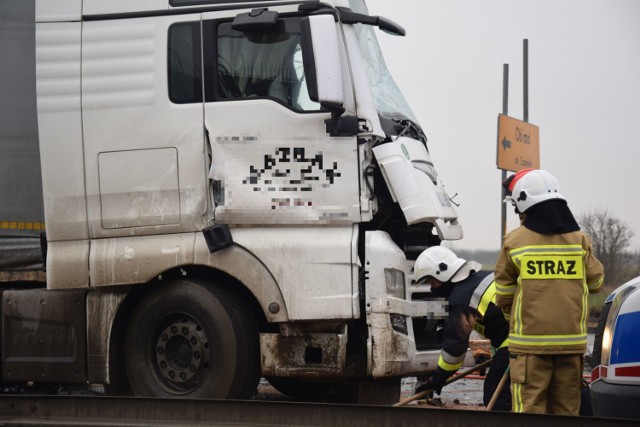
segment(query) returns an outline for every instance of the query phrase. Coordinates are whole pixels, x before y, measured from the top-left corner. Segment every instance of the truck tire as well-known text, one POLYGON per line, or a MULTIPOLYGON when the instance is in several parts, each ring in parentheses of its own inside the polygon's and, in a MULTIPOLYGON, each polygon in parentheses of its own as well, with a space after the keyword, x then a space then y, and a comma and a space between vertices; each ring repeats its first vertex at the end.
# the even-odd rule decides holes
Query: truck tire
POLYGON ((157 290, 147 295, 135 309, 127 329, 125 340, 125 366, 129 382, 135 395, 161 397, 206 398, 249 398, 255 392, 260 375, 258 337, 254 320, 244 302, 219 288, 194 280, 180 279, 163 285, 157 290))

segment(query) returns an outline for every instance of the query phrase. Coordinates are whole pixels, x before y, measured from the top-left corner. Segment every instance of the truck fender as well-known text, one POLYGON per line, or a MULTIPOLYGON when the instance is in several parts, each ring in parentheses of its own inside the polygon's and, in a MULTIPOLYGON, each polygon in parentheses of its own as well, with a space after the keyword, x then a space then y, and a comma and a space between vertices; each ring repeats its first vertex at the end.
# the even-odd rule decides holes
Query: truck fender
POLYGON ((194 245, 194 264, 206 266, 219 270, 235 278, 246 286, 249 291, 253 294, 263 311, 267 320, 271 322, 285 322, 289 320, 289 316, 283 295, 274 277, 265 265, 253 254, 242 246, 235 244, 223 250, 214 253, 210 253, 203 235, 199 233, 196 237, 194 245))

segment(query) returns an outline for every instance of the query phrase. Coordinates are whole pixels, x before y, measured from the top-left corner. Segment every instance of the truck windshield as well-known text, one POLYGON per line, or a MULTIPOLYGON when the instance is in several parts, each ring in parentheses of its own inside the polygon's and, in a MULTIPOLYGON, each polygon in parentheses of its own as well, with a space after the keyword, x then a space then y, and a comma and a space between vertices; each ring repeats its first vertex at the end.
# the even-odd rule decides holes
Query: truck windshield
MULTIPOLYGON (((408 119, 416 123, 416 119, 400 90, 393 79, 385 63, 382 53, 372 26, 360 24, 355 24, 354 27, 358 35, 359 42, 364 59, 373 94, 375 99, 376 107, 379 115, 386 118, 408 119)), ((369 15, 369 13, 363 0, 349 0, 350 8, 355 12, 369 15)))

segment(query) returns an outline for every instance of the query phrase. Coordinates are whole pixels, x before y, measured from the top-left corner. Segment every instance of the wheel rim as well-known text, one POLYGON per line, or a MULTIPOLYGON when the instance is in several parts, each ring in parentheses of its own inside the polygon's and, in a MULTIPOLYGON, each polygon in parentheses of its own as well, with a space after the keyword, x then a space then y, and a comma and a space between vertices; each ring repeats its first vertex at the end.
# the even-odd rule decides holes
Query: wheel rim
POLYGON ((209 340, 204 330, 195 319, 185 314, 167 319, 154 340, 155 346, 152 355, 153 364, 157 375, 162 385, 170 392, 176 394, 187 394, 196 389, 202 382, 209 370, 211 354, 209 340))

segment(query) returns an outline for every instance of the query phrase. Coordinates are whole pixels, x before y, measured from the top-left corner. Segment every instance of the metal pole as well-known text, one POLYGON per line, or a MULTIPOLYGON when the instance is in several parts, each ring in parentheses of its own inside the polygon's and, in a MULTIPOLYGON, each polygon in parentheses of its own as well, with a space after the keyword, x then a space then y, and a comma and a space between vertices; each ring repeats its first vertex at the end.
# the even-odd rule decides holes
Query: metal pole
POLYGON ((523 39, 523 121, 528 123, 528 39, 523 39))
MULTIPOLYGON (((504 242, 504 237, 506 233, 506 206, 503 202, 506 195, 502 183, 506 180, 507 176, 507 170, 502 170, 500 187, 501 191, 501 196, 500 200, 501 208, 501 247, 504 242)), ((509 69, 509 65, 504 63, 503 68, 503 102, 502 115, 508 115, 508 91, 509 69)))
POLYGON ((504 64, 503 67, 503 103, 502 112, 504 115, 508 115, 508 94, 509 72, 509 64, 504 64))

